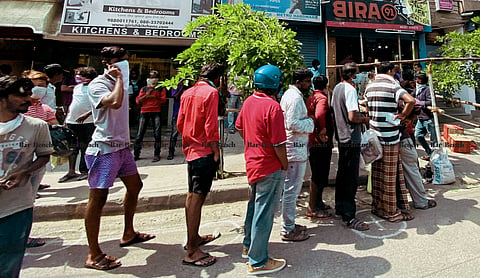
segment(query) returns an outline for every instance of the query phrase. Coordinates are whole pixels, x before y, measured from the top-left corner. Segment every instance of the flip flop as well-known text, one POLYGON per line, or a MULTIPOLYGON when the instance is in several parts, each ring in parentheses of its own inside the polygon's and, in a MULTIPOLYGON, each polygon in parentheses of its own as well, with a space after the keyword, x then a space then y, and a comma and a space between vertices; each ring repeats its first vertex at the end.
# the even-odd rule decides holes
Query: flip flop
POLYGON ((127 242, 118 244, 120 247, 124 247, 129 246, 134 244, 148 241, 155 238, 157 236, 153 235, 144 233, 136 232, 136 234, 134 238, 127 242))
POLYGON ((183 260, 182 259, 182 264, 185 265, 187 265, 199 267, 207 267, 213 265, 215 262, 216 264, 216 258, 208 254, 194 261, 190 262, 183 260), (197 264, 201 261, 205 259, 209 258, 211 257, 215 258, 213 260, 208 262, 204 264, 197 264))
POLYGON ((102 254, 96 258, 94 263, 85 263, 84 267, 99 270, 110 270, 118 267, 121 266, 121 262, 116 258, 115 257, 107 256, 106 254, 102 254))
POLYGON ((437 204, 435 200, 428 200, 427 205, 423 207, 415 207, 415 209, 420 209, 425 210, 431 208, 433 208, 437 206, 437 204))
POLYGON ((62 177, 58 180, 58 183, 63 183, 68 181, 74 179, 78 178, 79 176, 78 174, 74 174, 72 175, 68 174, 62 177))
POLYGON ((26 247, 29 248, 33 248, 42 246, 46 244, 46 241, 44 239, 38 238, 31 238, 29 237, 27 241, 26 247))
MULTIPOLYGON (((217 239, 221 236, 221 233, 219 232, 214 234, 209 234, 202 237, 202 241, 200 242, 198 246, 202 246, 211 242, 217 239)), ((187 250, 187 246, 185 244, 184 249, 185 250, 187 250)))

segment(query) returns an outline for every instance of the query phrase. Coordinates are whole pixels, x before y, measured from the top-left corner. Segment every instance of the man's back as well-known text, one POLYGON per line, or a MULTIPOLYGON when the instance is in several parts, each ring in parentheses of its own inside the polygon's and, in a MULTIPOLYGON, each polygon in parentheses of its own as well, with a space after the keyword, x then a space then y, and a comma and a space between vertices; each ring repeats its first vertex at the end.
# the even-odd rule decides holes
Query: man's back
POLYGON ((242 131, 245 145, 245 154, 247 173, 249 183, 253 183, 265 176, 281 169, 281 165, 275 153, 274 147, 286 141, 286 135, 284 125, 284 117, 279 103, 263 93, 256 92, 244 102, 242 109, 237 119, 236 128, 242 131))
POLYGON ((339 143, 345 143, 350 142, 356 144, 361 143, 361 124, 353 123, 348 119, 348 112, 354 111, 358 111, 358 100, 356 91, 354 87, 346 82, 341 82, 335 86, 333 93, 332 100, 332 107, 334 111, 335 125, 335 132, 336 138, 339 143))
POLYGON ((368 101, 369 114, 370 118, 370 125, 376 132, 379 137, 380 142, 383 144, 394 144, 399 143, 400 139, 399 134, 400 123, 393 121, 393 119, 398 110, 398 102, 401 96, 407 92, 390 76, 386 74, 378 74, 374 82, 366 89, 366 93, 368 101))
POLYGON ((181 104, 177 123, 178 131, 182 134, 183 144, 183 148, 187 161, 191 161, 209 154, 213 152, 212 147, 207 145, 210 142, 219 142, 218 123, 218 104, 219 100, 218 91, 207 83, 203 81, 199 81, 191 88, 184 92, 181 98, 181 104))

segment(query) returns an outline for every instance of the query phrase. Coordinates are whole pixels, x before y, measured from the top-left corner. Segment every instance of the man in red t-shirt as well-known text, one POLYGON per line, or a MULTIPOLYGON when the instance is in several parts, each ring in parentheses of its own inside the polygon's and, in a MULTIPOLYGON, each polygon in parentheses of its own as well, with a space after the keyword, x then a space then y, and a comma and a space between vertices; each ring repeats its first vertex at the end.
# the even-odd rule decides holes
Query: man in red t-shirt
POLYGON ((244 228, 245 232, 245 237, 243 242, 242 257, 249 259, 247 272, 254 275, 271 273, 284 269, 287 260, 270 258, 268 254, 268 242, 273 224, 274 214, 278 208, 284 180, 284 174, 282 170, 287 170, 288 164, 286 153, 286 136, 283 113, 279 103, 274 100, 274 95, 277 94, 280 86, 281 72, 278 68, 272 65, 265 65, 255 71, 254 84, 257 89, 254 94, 246 99, 236 121, 236 127, 244 140, 247 177, 250 185, 250 194, 244 228))
POLYGON ((154 156, 152 162, 157 162, 160 160, 161 140, 161 104, 166 103, 166 91, 164 87, 159 90, 155 89, 159 80, 157 71, 151 71, 148 79, 147 80, 147 86, 143 87, 136 99, 137 104, 141 105, 141 113, 139 117, 139 122, 138 131, 134 145, 134 159, 136 160, 140 159, 140 155, 143 143, 143 139, 149 122, 151 119, 153 122, 153 132, 155 141, 154 146, 154 156))
POLYGON ((188 163, 188 192, 185 205, 186 209, 187 235, 188 239, 185 247, 187 251, 182 264, 204 267, 212 265, 216 262, 216 258, 202 251, 199 247, 218 238, 221 234, 199 236, 199 229, 202 206, 209 191, 218 166, 219 158, 219 146, 218 113, 219 93, 217 87, 220 83, 220 78, 224 71, 224 67, 217 63, 208 63, 202 67, 201 77, 193 87, 185 91, 181 98, 180 109, 178 114, 177 127, 182 136, 183 151, 188 163))

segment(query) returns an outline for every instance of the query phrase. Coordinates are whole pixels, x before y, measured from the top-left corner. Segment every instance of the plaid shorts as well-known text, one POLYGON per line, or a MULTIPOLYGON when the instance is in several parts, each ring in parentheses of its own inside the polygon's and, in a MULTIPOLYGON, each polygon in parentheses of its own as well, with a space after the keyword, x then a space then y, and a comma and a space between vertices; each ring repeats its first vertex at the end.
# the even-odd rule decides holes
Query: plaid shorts
POLYGON ((128 148, 126 148, 119 151, 111 153, 98 155, 85 155, 85 161, 89 170, 88 175, 89 189, 107 189, 113 186, 114 181, 118 177, 124 177, 133 175, 138 173, 138 171, 133 156, 128 148))

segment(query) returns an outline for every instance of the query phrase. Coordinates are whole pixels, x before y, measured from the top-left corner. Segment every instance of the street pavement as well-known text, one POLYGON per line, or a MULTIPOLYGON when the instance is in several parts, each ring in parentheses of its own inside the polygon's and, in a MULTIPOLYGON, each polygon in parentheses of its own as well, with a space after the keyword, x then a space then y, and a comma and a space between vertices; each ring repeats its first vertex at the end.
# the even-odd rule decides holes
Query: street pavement
MULTIPOLYGON (((91 270, 83 268, 87 247, 82 217, 88 200, 88 188, 86 180, 60 184, 55 181, 67 172, 67 164, 54 169, 49 168, 43 181, 53 186, 40 192, 41 197, 36 201, 35 220, 31 236, 47 238, 47 245, 27 250, 21 277, 105 277, 114 275, 120 277, 242 277, 246 276, 245 260, 240 257, 244 217, 248 192, 243 155, 243 144, 238 134, 226 134, 225 157, 225 169, 231 176, 214 181, 203 215, 201 233, 222 232, 222 237, 204 249, 218 257, 218 263, 205 269, 181 265, 186 233, 183 206, 187 188, 186 163, 179 147, 173 161, 166 161, 167 149, 163 148, 160 162, 152 163, 152 143, 147 141, 142 158, 137 164, 144 186, 139 199, 139 212, 136 216, 136 226, 139 231, 155 233, 158 238, 134 247, 120 248, 117 243, 123 229, 122 202, 125 189, 119 180, 111 189, 107 205, 102 222, 100 237, 105 252, 122 260, 123 266, 118 269, 106 272, 91 270)), ((480 230, 480 175, 478 150, 473 150, 471 154, 448 153, 455 170, 456 183, 448 185, 426 185, 428 194, 437 200, 439 207, 428 210, 414 210, 415 220, 392 224, 373 216, 370 212, 371 196, 366 191, 366 172, 361 172, 361 184, 357 196, 359 218, 370 223, 371 229, 365 233, 346 229, 340 220, 310 221, 304 218, 308 197, 309 172, 305 178, 304 189, 298 201, 298 222, 309 227, 313 238, 301 243, 286 243, 281 241, 279 235, 279 218, 277 214, 271 238, 270 251, 271 256, 287 259, 288 268, 268 277, 412 277, 478 277, 479 252, 480 246, 476 235, 480 230)), ((465 133, 480 142, 480 129, 454 123, 465 127, 465 133)), ((334 206, 334 188, 328 187, 323 197, 328 204, 334 206)), ((330 175, 332 185, 335 178, 337 155, 335 148, 330 175)), ((419 154, 424 154, 420 147, 419 154)), ((422 167, 426 162, 420 161, 422 167)))

